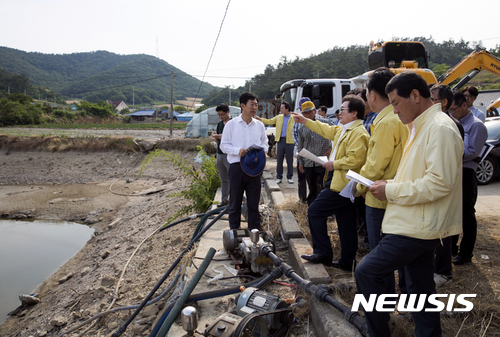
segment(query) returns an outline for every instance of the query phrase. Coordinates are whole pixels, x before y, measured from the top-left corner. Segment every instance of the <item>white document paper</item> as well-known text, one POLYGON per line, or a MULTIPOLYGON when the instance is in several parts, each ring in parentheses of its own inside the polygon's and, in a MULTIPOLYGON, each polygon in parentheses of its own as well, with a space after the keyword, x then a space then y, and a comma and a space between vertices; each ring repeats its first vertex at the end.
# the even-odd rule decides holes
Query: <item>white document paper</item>
POLYGON ((329 159, 325 156, 319 156, 319 157, 313 154, 309 151, 307 149, 303 148, 298 154, 300 156, 313 161, 321 165, 325 164, 328 160, 329 159))
POLYGON ((481 163, 486 157, 494 147, 492 144, 488 143, 484 145, 479 155, 480 161, 479 163, 481 163))
POLYGON ((356 185, 354 180, 351 180, 341 192, 339 193, 341 197, 349 198, 352 203, 354 203, 357 192, 356 185))
POLYGON ((346 175, 346 178, 361 184, 367 187, 371 187, 371 186, 373 183, 374 182, 370 180, 351 170, 349 170, 346 175))

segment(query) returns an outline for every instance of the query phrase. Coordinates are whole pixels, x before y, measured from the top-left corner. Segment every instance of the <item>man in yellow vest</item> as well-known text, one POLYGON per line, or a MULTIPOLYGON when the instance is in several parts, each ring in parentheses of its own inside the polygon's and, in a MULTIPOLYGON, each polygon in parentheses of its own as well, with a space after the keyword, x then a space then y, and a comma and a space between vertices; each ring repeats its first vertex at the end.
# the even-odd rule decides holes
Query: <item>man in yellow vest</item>
POLYGON ((294 122, 290 115, 290 104, 284 100, 280 107, 280 114, 270 119, 261 118, 257 116, 255 118, 259 120, 266 125, 276 125, 276 133, 275 137, 277 148, 277 156, 276 183, 281 183, 283 176, 283 161, 286 156, 287 170, 287 179, 290 184, 293 184, 293 162, 294 142, 292 133, 294 122))

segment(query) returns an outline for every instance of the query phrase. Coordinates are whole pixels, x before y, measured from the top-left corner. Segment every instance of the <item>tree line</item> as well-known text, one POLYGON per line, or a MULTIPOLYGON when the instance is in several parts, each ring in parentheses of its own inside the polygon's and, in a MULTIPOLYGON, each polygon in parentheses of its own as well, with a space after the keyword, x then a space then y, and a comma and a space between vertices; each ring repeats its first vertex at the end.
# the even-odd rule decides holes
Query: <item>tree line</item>
MULTIPOLYGON (((231 89, 231 99, 236 99, 251 86, 253 92, 263 99, 272 99, 279 91, 281 84, 292 79, 323 78, 351 78, 369 71, 368 58, 369 45, 353 45, 346 47, 334 47, 319 54, 304 58, 295 57, 293 60, 283 55, 277 65, 268 64, 263 73, 255 76, 244 85, 236 89, 231 89)), ((423 43, 430 54, 429 67, 437 77, 456 64, 464 57, 477 48, 484 48, 482 44, 476 41, 468 42, 462 39, 457 42, 451 39, 440 43, 436 42, 432 38, 420 37, 413 38, 394 38, 394 41, 419 41, 423 43)), ((228 87, 221 89, 214 89, 201 102, 209 107, 223 102, 228 102, 228 87)), ((488 51, 500 58, 500 45, 488 51)))

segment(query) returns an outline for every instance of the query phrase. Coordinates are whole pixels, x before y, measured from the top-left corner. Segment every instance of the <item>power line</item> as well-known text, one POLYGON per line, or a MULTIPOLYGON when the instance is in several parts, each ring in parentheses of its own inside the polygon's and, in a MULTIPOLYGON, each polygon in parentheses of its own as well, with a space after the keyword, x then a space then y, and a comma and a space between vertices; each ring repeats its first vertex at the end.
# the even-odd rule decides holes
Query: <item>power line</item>
POLYGON ((194 101, 193 99, 193 103, 192 107, 194 107, 194 105, 198 96, 199 92, 204 81, 205 76, 208 70, 213 54, 218 40, 224 23, 231 0, 229 0, 226 8, 225 13, 220 26, 219 31, 212 50, 207 66, 196 95, 194 101))
MULTIPOLYGON (((103 87, 84 91, 67 93, 68 92, 62 94, 66 95, 71 95, 82 94, 99 91, 113 89, 126 86, 149 81, 169 76, 172 74, 165 74, 154 77, 121 84, 115 85, 107 87, 103 87)), ((217 78, 238 79, 250 79, 253 77, 239 77, 219 76, 204 76, 210 78, 217 78)), ((174 77, 183 76, 189 76, 194 78, 199 77, 203 77, 203 75, 193 75, 184 72, 180 73, 174 73, 174 77)), ((119 77, 115 77, 115 79, 119 79, 119 77)))

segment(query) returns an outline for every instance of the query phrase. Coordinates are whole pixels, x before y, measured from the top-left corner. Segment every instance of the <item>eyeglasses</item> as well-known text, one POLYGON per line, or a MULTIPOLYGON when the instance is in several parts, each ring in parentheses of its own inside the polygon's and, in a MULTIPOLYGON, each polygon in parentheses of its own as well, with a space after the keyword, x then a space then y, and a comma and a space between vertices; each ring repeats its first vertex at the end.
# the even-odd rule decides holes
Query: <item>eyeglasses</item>
POLYGON ((339 110, 339 114, 346 110, 349 112, 349 108, 345 107, 341 107, 339 110))
POLYGON ((430 98, 432 102, 440 102, 443 100, 438 98, 431 98, 433 97, 430 98))

